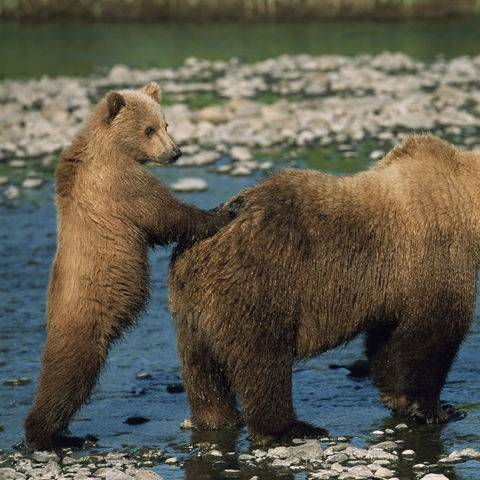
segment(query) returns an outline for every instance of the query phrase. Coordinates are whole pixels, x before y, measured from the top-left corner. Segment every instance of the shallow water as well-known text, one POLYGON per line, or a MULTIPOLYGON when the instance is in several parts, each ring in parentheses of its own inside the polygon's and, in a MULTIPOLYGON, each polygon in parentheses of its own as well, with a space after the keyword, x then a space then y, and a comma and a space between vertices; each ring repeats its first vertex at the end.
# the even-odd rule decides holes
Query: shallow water
MULTIPOLYGON (((224 478, 220 471, 204 460, 195 458, 193 444, 206 441, 217 443, 223 452, 237 452, 229 457, 227 468, 238 468, 237 454, 248 452, 250 445, 244 431, 196 432, 181 431, 180 423, 190 415, 184 393, 167 393, 167 386, 181 381, 175 343, 175 332, 168 309, 165 283, 170 250, 158 248, 151 253, 152 275, 152 297, 146 313, 137 327, 126 334, 124 340, 112 348, 107 365, 89 403, 78 412, 69 431, 74 435, 94 434, 99 437, 99 450, 154 446, 179 459, 181 464, 173 467, 163 464, 153 468, 167 480, 207 478, 217 479, 224 478), (126 424, 125 420, 132 416, 146 417, 150 421, 136 426, 126 424), (137 379, 139 373, 148 373, 151 378, 137 379)), ((0 280, 2 340, 0 347, 0 448, 8 452, 23 436, 22 423, 33 400, 45 334, 44 328, 46 291, 50 266, 55 252, 56 228, 52 178, 41 190, 26 191, 16 206, 0 206, 0 280), (26 385, 12 386, 3 382, 28 376, 32 381, 26 385)), ((296 364, 293 376, 295 405, 299 417, 329 430, 333 436, 352 435, 354 446, 366 446, 373 440, 372 430, 390 428, 406 419, 394 418, 379 402, 377 392, 368 379, 351 379, 345 369, 330 369, 329 364, 348 364, 362 358, 362 340, 358 338, 350 344, 311 360, 296 364)), ((474 325, 459 353, 443 392, 443 400, 467 410, 466 419, 443 426, 416 426, 409 423, 411 430, 395 437, 405 439, 405 448, 412 448, 418 453, 414 463, 437 461, 439 456, 468 447, 480 448, 480 378, 478 370, 478 350, 480 346, 480 323, 478 310, 474 325)), ((237 178, 218 175, 207 168, 182 169, 172 166, 153 170, 164 182, 172 183, 181 176, 197 176, 206 179, 210 189, 205 193, 182 195, 185 200, 207 208, 217 205, 236 192, 262 179, 264 174, 237 178)), ((298 166, 310 165, 339 172, 346 161, 324 157, 318 151, 299 160, 298 166)), ((454 467, 450 480, 480 479, 480 464, 471 461, 454 467)), ((281 477, 272 470, 242 468, 241 478, 248 479, 255 475, 264 480, 276 478, 305 479, 305 474, 287 473, 281 477)), ((414 478, 411 469, 412 461, 400 465, 401 480, 414 478)), ((365 168, 369 162, 364 156, 355 168, 365 168)))
POLYGON ((40 24, 3 22, 0 27, 1 62, 0 67, 0 77, 10 78, 69 75, 84 76, 120 63, 137 68, 165 68, 179 66, 188 56, 212 60, 227 60, 236 57, 248 63, 286 54, 308 53, 313 55, 330 54, 340 55, 377 54, 387 51, 400 51, 416 59, 430 61, 440 55, 450 58, 460 55, 479 55, 478 36, 480 22, 479 18, 470 20, 387 22, 360 22, 330 21, 311 23, 231 23, 227 22, 209 23, 111 23, 44 23, 40 24))

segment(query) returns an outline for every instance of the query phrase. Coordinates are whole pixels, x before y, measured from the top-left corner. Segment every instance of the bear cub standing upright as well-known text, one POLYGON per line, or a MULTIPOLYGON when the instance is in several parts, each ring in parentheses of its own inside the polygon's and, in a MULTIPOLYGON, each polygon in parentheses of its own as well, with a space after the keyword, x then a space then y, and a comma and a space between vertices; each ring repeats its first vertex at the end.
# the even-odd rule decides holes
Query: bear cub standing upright
POLYGON ((480 256, 480 152, 462 152, 434 137, 411 137, 366 172, 340 177, 314 171, 284 170, 261 184, 241 192, 244 206, 237 218, 217 234, 186 249, 177 248, 170 267, 168 282, 170 305, 178 333, 178 345, 184 382, 194 426, 212 429, 239 423, 235 400, 239 398, 249 433, 254 437, 268 436, 314 436, 326 433, 297 419, 292 404, 292 363, 295 358, 306 358, 325 352, 366 331, 366 349, 373 381, 379 389, 383 402, 394 411, 430 422, 446 422, 451 413, 440 405, 439 396, 453 360, 473 320, 477 290, 477 273, 480 256))
POLYGON ((83 129, 63 153, 56 174, 58 225, 57 249, 50 276, 47 310, 47 336, 36 399, 25 423, 27 445, 37 449, 49 449, 68 441, 62 434, 73 414, 88 398, 107 355, 110 344, 135 322, 148 297, 148 276, 147 247, 181 241, 189 243, 212 234, 231 220, 231 213, 226 209, 204 211, 179 201, 142 165, 147 161, 165 164, 173 162, 182 153, 167 134, 165 120, 159 105, 161 91, 157 84, 151 83, 140 90, 111 91, 99 104, 83 129))

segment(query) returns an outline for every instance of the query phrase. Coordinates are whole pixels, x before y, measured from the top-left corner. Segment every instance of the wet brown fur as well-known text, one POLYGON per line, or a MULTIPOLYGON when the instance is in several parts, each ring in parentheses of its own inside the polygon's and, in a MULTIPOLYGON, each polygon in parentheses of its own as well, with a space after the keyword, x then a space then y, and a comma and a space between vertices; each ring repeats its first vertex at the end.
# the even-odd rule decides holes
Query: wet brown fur
POLYGON ((480 152, 464 153, 432 136, 410 137, 369 170, 354 175, 339 177, 308 170, 284 170, 257 186, 240 193, 245 205, 237 219, 217 234, 183 251, 178 250, 171 264, 168 278, 170 307, 177 327, 179 352, 192 421, 196 427, 215 428, 239 423, 235 402, 237 396, 242 405, 245 422, 252 437, 314 435, 326 433, 296 419, 293 406, 291 370, 293 359, 312 357, 353 339, 359 332, 367 332, 366 348, 371 367, 371 374, 385 404, 398 413, 415 416, 429 422, 442 422, 449 419, 438 400, 453 360, 474 316, 480 249, 480 152))
POLYGON ((57 250, 50 276, 47 311, 47 337, 36 398, 25 424, 27 445, 37 449, 49 449, 62 444, 65 439, 62 434, 74 413, 87 399, 94 385, 112 342, 137 320, 148 298, 148 277, 147 248, 156 244, 164 245, 178 241, 189 242, 212 234, 231 219, 227 214, 204 211, 181 202, 142 165, 146 160, 163 164, 173 162, 180 152, 167 133, 165 121, 159 105, 160 91, 158 85, 152 83, 138 91, 128 90, 110 93, 101 101, 84 128, 62 155, 56 173, 58 224, 57 250), (153 127, 154 133, 146 134, 146 127, 153 127))

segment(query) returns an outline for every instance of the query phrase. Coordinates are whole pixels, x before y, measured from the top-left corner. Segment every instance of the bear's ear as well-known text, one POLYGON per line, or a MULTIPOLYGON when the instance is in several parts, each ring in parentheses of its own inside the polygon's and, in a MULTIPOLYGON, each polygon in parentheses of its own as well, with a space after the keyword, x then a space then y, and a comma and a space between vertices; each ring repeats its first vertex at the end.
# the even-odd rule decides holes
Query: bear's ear
POLYGON ((107 121, 109 122, 114 119, 120 110, 126 103, 124 97, 120 93, 115 91, 112 91, 108 93, 106 98, 108 113, 107 121))
POLYGON ((155 82, 151 82, 141 89, 141 92, 152 97, 155 101, 160 102, 162 95, 161 89, 160 89, 159 85, 155 82))

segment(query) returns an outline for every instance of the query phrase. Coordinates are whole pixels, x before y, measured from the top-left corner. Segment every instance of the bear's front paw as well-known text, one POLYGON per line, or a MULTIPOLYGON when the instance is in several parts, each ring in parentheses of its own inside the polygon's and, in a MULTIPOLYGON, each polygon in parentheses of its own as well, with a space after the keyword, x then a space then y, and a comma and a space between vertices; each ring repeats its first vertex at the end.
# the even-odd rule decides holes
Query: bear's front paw
POLYGON ((223 214, 227 214, 230 220, 232 220, 238 216, 242 210, 244 206, 244 201, 241 196, 237 196, 231 201, 222 204, 212 209, 211 211, 217 213, 223 214))

